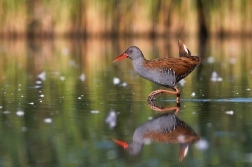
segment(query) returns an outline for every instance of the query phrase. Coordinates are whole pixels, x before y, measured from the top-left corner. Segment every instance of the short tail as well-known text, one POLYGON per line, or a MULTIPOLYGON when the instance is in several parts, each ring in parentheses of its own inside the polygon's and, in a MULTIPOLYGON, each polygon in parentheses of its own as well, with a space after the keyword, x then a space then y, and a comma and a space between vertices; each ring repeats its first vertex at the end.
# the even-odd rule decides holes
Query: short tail
POLYGON ((190 51, 186 46, 180 38, 178 41, 179 53, 179 55, 180 57, 191 56, 191 52, 190 51))

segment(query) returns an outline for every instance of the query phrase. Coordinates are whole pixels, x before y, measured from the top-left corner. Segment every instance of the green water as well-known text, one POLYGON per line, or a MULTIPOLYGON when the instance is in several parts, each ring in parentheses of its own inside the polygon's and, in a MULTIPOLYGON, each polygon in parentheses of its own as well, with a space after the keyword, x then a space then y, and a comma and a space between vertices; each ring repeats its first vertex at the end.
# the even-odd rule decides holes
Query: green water
MULTIPOLYGON (((186 78, 183 86, 178 84, 181 94, 181 108, 177 116, 191 127, 201 139, 199 143, 191 145, 187 155, 182 162, 178 162, 179 154, 179 144, 152 143, 145 145, 140 153, 135 156, 131 156, 122 148, 116 145, 112 139, 119 139, 130 143, 135 129, 143 123, 161 114, 149 108, 146 100, 149 93, 161 87, 139 77, 134 71, 130 60, 124 60, 112 64, 113 59, 126 50, 129 45, 138 45, 148 59, 167 56, 178 57, 177 39, 152 41, 144 39, 126 40, 102 40, 96 39, 83 41, 66 41, 62 40, 48 41, 0 41, 0 166, 179 166, 251 166, 252 146, 251 142, 252 134, 252 99, 252 63, 250 40, 233 39, 220 41, 213 39, 208 41, 201 64, 186 78), (106 119, 112 110, 116 113, 116 124, 111 127, 106 123, 106 119), (210 80, 214 71, 218 74, 217 81, 210 80), (171 44, 170 50, 166 49, 167 43, 171 44)), ((174 95, 163 95, 154 100, 159 106, 176 106, 174 95)), ((199 46, 195 45, 197 39, 182 39, 194 55, 198 55, 199 46)))

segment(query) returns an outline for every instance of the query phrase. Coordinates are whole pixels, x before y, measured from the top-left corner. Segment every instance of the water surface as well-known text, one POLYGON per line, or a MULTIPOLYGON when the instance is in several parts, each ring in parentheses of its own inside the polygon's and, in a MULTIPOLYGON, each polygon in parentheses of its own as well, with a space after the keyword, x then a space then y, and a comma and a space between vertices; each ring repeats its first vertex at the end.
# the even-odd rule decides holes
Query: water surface
MULTIPOLYGON (((200 138, 200 142, 190 145, 187 156, 179 163, 179 144, 153 142, 146 144, 138 155, 133 156, 113 142, 114 139, 130 142, 136 128, 145 122, 163 114, 151 109, 146 100, 149 93, 162 87, 139 77, 134 71, 130 60, 126 59, 112 64, 113 59, 126 50, 128 46, 137 45, 143 52, 147 59, 168 56, 178 57, 177 39, 158 39, 154 40, 138 39, 114 40, 94 39, 80 41, 59 40, 51 41, 0 41, 0 48, 0 166, 179 166, 250 166, 252 161, 252 117, 251 113, 252 103, 252 70, 251 41, 247 39, 234 39, 222 40, 212 39, 207 42, 202 57, 202 63, 182 83, 178 84, 181 94, 180 110, 177 117, 191 127, 200 138), (112 113, 112 118, 106 122, 106 118, 112 113)), ((164 107, 176 106, 175 97, 171 95, 161 95, 154 100, 155 104, 164 107)), ((196 39, 182 39, 194 56, 201 53, 196 39)))

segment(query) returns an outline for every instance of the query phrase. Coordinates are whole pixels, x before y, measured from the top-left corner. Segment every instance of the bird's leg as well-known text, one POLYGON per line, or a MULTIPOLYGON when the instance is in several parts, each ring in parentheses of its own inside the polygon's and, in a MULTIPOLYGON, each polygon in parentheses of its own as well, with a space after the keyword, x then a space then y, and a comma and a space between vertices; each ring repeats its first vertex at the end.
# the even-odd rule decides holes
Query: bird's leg
POLYGON ((148 100, 147 98, 148 101, 152 101, 153 98, 160 94, 163 94, 164 93, 177 95, 176 100, 177 103, 181 102, 180 101, 180 91, 179 90, 176 86, 172 89, 175 91, 164 90, 162 89, 151 92, 148 96, 148 100))

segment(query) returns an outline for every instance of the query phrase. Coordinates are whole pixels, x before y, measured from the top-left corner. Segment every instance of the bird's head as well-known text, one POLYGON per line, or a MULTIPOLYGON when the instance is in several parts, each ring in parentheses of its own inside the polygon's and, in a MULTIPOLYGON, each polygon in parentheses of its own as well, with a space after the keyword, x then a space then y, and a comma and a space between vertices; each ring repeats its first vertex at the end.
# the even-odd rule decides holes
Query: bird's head
POLYGON ((130 58, 132 60, 139 59, 137 58, 143 57, 141 50, 137 47, 136 46, 132 46, 130 47, 122 54, 116 58, 113 62, 115 62, 124 58, 130 58))

